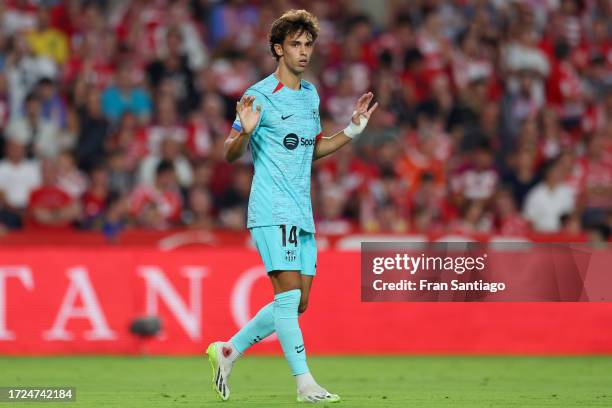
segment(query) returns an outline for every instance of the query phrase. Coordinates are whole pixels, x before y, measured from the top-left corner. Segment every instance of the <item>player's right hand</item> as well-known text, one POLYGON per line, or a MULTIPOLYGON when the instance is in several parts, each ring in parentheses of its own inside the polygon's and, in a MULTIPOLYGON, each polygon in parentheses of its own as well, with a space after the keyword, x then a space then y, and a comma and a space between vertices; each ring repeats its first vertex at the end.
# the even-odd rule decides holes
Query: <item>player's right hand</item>
POLYGON ((256 111, 253 110, 253 103, 256 97, 248 95, 244 95, 237 103, 236 109, 240 120, 240 124, 242 128, 242 133, 245 133, 249 135, 253 132, 259 121, 261 113, 261 106, 257 104, 256 111))

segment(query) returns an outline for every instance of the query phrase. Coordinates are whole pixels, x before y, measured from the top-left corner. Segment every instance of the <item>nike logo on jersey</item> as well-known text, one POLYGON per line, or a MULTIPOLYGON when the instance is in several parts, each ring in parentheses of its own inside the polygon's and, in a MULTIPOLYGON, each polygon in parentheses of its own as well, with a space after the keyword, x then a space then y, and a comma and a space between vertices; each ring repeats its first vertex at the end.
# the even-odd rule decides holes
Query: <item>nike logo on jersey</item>
POLYGON ((285 120, 294 115, 295 114, 293 114, 286 116, 282 115, 281 118, 283 120, 285 120))

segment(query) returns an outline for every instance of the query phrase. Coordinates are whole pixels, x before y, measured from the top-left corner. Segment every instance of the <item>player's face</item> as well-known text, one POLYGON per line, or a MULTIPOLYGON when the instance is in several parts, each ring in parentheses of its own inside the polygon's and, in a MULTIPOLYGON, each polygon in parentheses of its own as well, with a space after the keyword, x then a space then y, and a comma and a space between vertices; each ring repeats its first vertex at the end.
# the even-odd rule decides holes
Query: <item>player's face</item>
POLYGON ((311 35, 305 31, 303 32, 294 34, 294 35, 286 37, 282 45, 282 55, 284 63, 290 70, 296 74, 300 74, 304 72, 306 67, 310 61, 314 46, 314 42, 311 35))

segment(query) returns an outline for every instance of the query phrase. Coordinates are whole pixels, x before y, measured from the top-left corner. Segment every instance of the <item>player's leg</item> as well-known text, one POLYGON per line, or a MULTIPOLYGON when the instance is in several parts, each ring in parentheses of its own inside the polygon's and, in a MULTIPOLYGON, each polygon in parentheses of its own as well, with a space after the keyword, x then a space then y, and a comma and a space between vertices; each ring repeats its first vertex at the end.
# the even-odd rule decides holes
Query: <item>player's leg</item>
MULTIPOLYGON (((239 357, 250 347, 274 333, 274 302, 272 301, 261 308, 253 318, 243 327, 227 342, 222 342, 223 354, 233 362, 239 357)), ((301 296, 298 308, 298 315, 302 315, 306 310, 308 306, 310 290, 312 286, 313 276, 301 275, 301 296)))
MULTIPOLYGON (((218 341, 210 344, 207 350, 208 357, 213 370, 213 389, 222 400, 228 400, 230 394, 228 382, 234 363, 249 347, 262 340, 274 332, 274 320, 273 301, 259 310, 253 318, 228 341, 218 341)), ((249 230, 267 271, 271 271, 275 268, 270 255, 269 247, 274 241, 275 228, 271 227, 255 228, 249 230)))
MULTIPOLYGON (((317 249, 314 234, 303 231, 300 231, 299 236, 301 271, 301 279, 302 287, 299 311, 303 312, 307 308, 314 278, 316 273, 317 257, 317 249)), ((336 402, 340 401, 340 397, 335 394, 331 394, 317 383, 310 372, 296 376, 297 388, 297 400, 300 402, 336 402)))
POLYGON ((301 298, 301 275, 299 270, 292 271, 274 271, 269 274, 274 291, 274 320, 275 330, 284 354, 293 375, 296 376, 310 372, 306 363, 305 349, 302 335, 298 320, 298 309, 301 298))
MULTIPOLYGON (((260 309, 256 315, 230 339, 228 346, 233 350, 231 355, 234 360, 244 353, 248 348, 272 334, 274 330, 273 302, 270 302, 260 309)), ((276 266, 271 255, 270 247, 274 244, 276 228, 272 227, 267 227, 263 228, 251 228, 250 233, 267 272, 273 271, 276 266)))
POLYGON ((312 286, 314 276, 312 276, 301 274, 301 297, 298 309, 298 314, 301 315, 307 310, 309 302, 310 293, 312 286))
POLYGON ((317 259, 317 248, 315 239, 313 233, 308 233, 302 230, 301 230, 298 236, 301 249, 300 250, 300 259, 302 275, 302 299, 301 297, 299 312, 302 313, 307 309, 314 276, 316 275, 317 259))
MULTIPOLYGON (((221 399, 229 399, 228 379, 235 361, 251 346, 267 337, 275 331, 274 310, 274 301, 260 309, 256 315, 228 341, 212 343, 208 349, 209 359, 213 368, 213 388, 221 399)), ((299 273, 300 265, 299 250, 297 236, 297 227, 289 226, 269 226, 267 227, 257 227, 250 230, 253 240, 268 273, 281 270, 295 270, 299 273)), ((300 288, 301 283, 298 281, 296 288, 300 288)))
POLYGON ((299 230, 296 226, 286 226, 282 233, 282 249, 271 256, 280 260, 284 259, 292 264, 290 268, 269 273, 275 295, 274 306, 274 316, 275 330, 292 373, 297 378, 310 373, 306 361, 306 353, 302 335, 298 320, 298 313, 300 304, 307 300, 311 284, 307 281, 307 291, 306 296, 303 300, 302 283, 302 246, 298 236, 299 230))
POLYGON ((274 332, 274 319, 273 302, 271 302, 259 310, 257 314, 228 341, 223 342, 221 341, 215 342, 208 346, 207 352, 213 371, 213 388, 221 399, 225 400, 229 399, 229 378, 235 362, 249 347, 262 340, 274 332))
MULTIPOLYGON (((296 232, 294 233, 296 240, 292 239, 293 226, 271 226, 266 227, 251 228, 251 234, 268 274, 276 271, 294 269, 299 271, 299 251, 296 232)), ((230 347, 237 352, 231 354, 238 356, 251 346, 267 337, 274 332, 274 314, 273 309, 274 301, 266 305, 237 333, 230 340, 230 347)))

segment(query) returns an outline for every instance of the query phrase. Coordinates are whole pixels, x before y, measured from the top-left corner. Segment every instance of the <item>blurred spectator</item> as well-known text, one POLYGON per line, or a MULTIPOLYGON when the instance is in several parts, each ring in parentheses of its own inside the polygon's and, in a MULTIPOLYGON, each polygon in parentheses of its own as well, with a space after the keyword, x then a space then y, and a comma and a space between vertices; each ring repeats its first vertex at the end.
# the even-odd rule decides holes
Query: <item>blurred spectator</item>
POLYGON ((561 215, 574 211, 575 201, 575 192, 562 179, 561 169, 557 160, 547 164, 543 181, 538 184, 527 194, 523 211, 525 217, 536 231, 547 232, 554 232, 559 231, 561 224, 561 215))
POLYGON ((179 1, 171 3, 166 17, 167 19, 167 24, 159 27, 156 33, 157 38, 166 38, 166 42, 160 41, 160 55, 170 52, 170 48, 178 45, 181 51, 187 58, 189 68, 193 70, 201 69, 208 61, 207 51, 203 43, 203 38, 201 30, 195 18, 191 13, 190 7, 196 7, 195 5, 182 1, 179 1), (169 39, 169 32, 175 30, 177 31, 182 40, 180 44, 172 43, 169 39))
POLYGON ((605 223, 607 212, 612 211, 612 136, 608 134, 606 139, 603 133, 593 136, 588 145, 586 154, 582 159, 580 165, 583 174, 584 204, 585 208, 583 216, 583 222, 587 225, 605 223))
POLYGON ((527 148, 523 148, 513 155, 510 171, 504 176, 503 181, 510 189, 513 195, 516 204, 519 209, 522 209, 525 198, 528 192, 540 181, 536 169, 536 156, 534 150, 527 148))
POLYGON ((27 39, 29 44, 35 55, 47 57, 53 60, 58 64, 62 64, 67 60, 69 51, 67 39, 65 33, 50 26, 50 21, 49 10, 45 7, 39 7, 37 15, 37 20, 36 29, 28 34, 27 39))
POLYGON ((92 168, 89 179, 91 180, 87 189, 82 196, 83 220, 83 227, 90 228, 100 221, 100 219, 106 211, 110 193, 109 192, 109 181, 108 172, 106 168, 102 166, 92 168))
POLYGON ((502 235, 521 236, 525 235, 529 230, 529 223, 522 217, 521 213, 517 210, 515 202, 510 191, 501 189, 497 192, 494 203, 495 205, 495 210, 497 231, 502 235))
POLYGON ((115 194, 110 194, 107 199, 106 204, 107 209, 104 214, 103 221, 102 230, 107 239, 112 242, 116 241, 119 234, 125 227, 128 222, 129 214, 129 198, 115 194))
POLYGON ((109 175, 109 185, 112 192, 120 194, 125 194, 130 192, 136 183, 136 179, 135 174, 130 165, 130 162, 127 154, 123 149, 118 149, 111 154, 108 161, 109 175))
POLYGON ((443 19, 436 8, 424 9, 423 23, 417 35, 417 45, 420 51, 424 55, 425 69, 433 76, 442 71, 450 59, 451 48, 443 26, 443 19))
POLYGON ((373 228, 373 231, 381 233, 404 233, 408 231, 409 226, 405 217, 402 213, 403 211, 399 209, 392 201, 386 201, 377 206, 375 214, 376 218, 376 224, 373 228))
POLYGON ((53 61, 45 57, 38 57, 33 55, 26 40, 23 35, 17 34, 9 41, 6 51, 6 58, 4 63, 9 86, 10 105, 11 117, 20 117, 23 111, 23 105, 27 95, 33 91, 36 84, 43 78, 55 78, 58 72, 58 68, 53 61))
POLYGON ((125 161, 124 165, 126 170, 132 172, 136 170, 141 159, 146 156, 148 149, 143 138, 139 132, 139 128, 136 116, 130 112, 126 112, 122 116, 119 122, 115 128, 115 133, 106 139, 105 148, 112 155, 121 152, 125 157, 125 161))
POLYGON ((492 197, 498 184, 499 178, 497 171, 493 165, 493 155, 489 144, 485 141, 472 152, 470 162, 465 166, 459 169, 450 179, 451 188, 455 193, 459 193, 462 197, 468 200, 487 200, 492 197))
POLYGON ((209 28, 212 41, 215 45, 222 41, 229 43, 233 43, 245 48, 252 45, 254 40, 253 34, 258 23, 258 7, 250 4, 238 1, 231 1, 226 3, 217 3, 211 11, 209 28))
POLYGON ((570 135, 562 129, 560 122, 554 110, 548 109, 542 113, 542 136, 539 142, 538 148, 540 155, 543 160, 551 160, 558 156, 565 150, 573 147, 573 142, 570 135))
POLYGON ((160 154, 150 154, 141 162, 139 170, 139 183, 146 184, 154 185, 156 177, 156 169, 160 162, 165 161, 172 163, 179 183, 181 187, 188 188, 192 183, 193 179, 192 168, 188 160, 182 154, 180 150, 180 146, 178 142, 172 138, 166 138, 161 143, 160 154))
POLYGON ((201 187, 194 187, 189 191, 188 198, 188 207, 184 212, 182 216, 182 220, 184 224, 188 225, 192 228, 205 229, 209 229, 216 225, 213 215, 213 200, 212 196, 208 191, 201 187))
POLYGON ((2 24, 2 31, 8 34, 13 34, 17 32, 27 31, 35 28, 37 23, 36 6, 33 2, 27 1, 10 1, 1 6, 4 10, 2 24))
POLYGON ((117 122, 125 112, 129 111, 134 113, 140 122, 146 122, 149 118, 152 111, 152 103, 149 95, 145 89, 136 84, 131 72, 131 65, 123 61, 116 72, 114 85, 106 88, 102 94, 102 109, 108 119, 113 122, 117 122))
POLYGON ((102 111, 100 97, 100 92, 95 88, 90 88, 87 93, 84 105, 78 108, 79 126, 80 130, 76 144, 76 155, 79 167, 87 171, 104 158, 106 144, 110 126, 102 111))
MULTIPOLYGON (((377 171, 375 167, 367 164, 356 156, 352 149, 348 148, 337 152, 333 160, 327 160, 321 163, 318 172, 318 181, 321 185, 323 190, 332 189, 339 189, 339 194, 343 195, 349 198, 353 198, 366 187, 368 182, 377 176, 377 171)), ((340 200, 347 204, 346 200, 340 200)))
POLYGON ((141 129, 137 136, 137 142, 141 144, 141 151, 151 154, 159 154, 162 142, 166 139, 172 139, 181 144, 185 144, 187 140, 187 132, 185 127, 180 120, 175 102, 174 96, 168 94, 158 96, 157 103, 157 107, 153 123, 141 129))
POLYGON ((322 193, 321 213, 319 214, 316 225, 317 231, 324 234, 339 235, 350 233, 352 230, 352 224, 345 218, 343 213, 346 206, 346 197, 340 188, 325 188, 322 193))
POLYGON ((58 229, 67 229, 81 218, 81 208, 80 203, 57 185, 57 166, 55 162, 49 160, 45 160, 42 165, 42 185, 31 193, 28 206, 29 218, 29 226, 33 228, 58 229))
POLYGON ((461 216, 456 220, 450 223, 448 230, 452 233, 459 234, 464 234, 468 235, 476 233, 492 233, 493 223, 492 215, 488 212, 487 212, 483 201, 477 200, 471 200, 464 202, 461 216))
POLYGON ((454 82, 460 92, 464 91, 471 82, 489 78, 493 73, 493 67, 491 61, 487 60, 480 42, 477 31, 468 29, 461 33, 458 38, 458 49, 452 54, 453 78, 454 82))
POLYGON ((42 78, 37 84, 34 92, 35 92, 40 102, 41 108, 41 116, 47 121, 51 122, 57 129, 65 129, 68 124, 68 115, 67 108, 63 99, 59 93, 56 83, 51 78, 42 78))
POLYGON ((193 75, 189 65, 187 56, 181 54, 182 46, 182 36, 181 32, 178 28, 174 28, 167 31, 166 36, 167 49, 163 58, 154 61, 147 67, 149 83, 154 92, 159 92, 161 84, 167 82, 169 90, 177 102, 176 108, 181 112, 186 113, 195 108, 197 104, 197 98, 194 86, 193 75))
MULTIPOLYGON (((425 210, 427 211, 426 217, 430 218, 429 222, 440 222, 446 217, 445 208, 446 204, 444 187, 435 181, 433 174, 426 172, 421 175, 419 186, 412 195, 412 208, 418 211, 425 210)), ((421 216, 425 216, 426 215, 421 212, 421 216)))
POLYGON ((583 87, 579 76, 577 70, 570 60, 571 49, 569 43, 565 41, 559 41, 555 44, 554 53, 553 64, 550 75, 547 82, 547 100, 550 106, 559 112, 560 118, 566 123, 572 123, 579 124, 580 116, 584 113, 585 107, 585 101, 582 97, 582 93, 583 87))
POLYGON ((176 178, 176 174, 172 162, 163 159, 156 167, 155 180, 154 184, 140 184, 131 195, 130 200, 130 213, 135 219, 138 225, 146 228, 159 229, 166 229, 177 223, 179 219, 182 205, 182 200, 176 178))
POLYGON ((198 187, 202 188, 206 190, 210 190, 211 188, 213 177, 214 175, 212 163, 209 161, 199 161, 194 164, 193 187, 198 187))
POLYGON ((225 108, 223 99, 218 95, 214 93, 208 93, 201 103, 200 109, 193 112, 187 126, 187 141, 186 146, 189 157, 193 159, 207 157, 214 155, 221 157, 222 147, 229 128, 230 124, 225 116, 225 108))
POLYGON ((21 117, 14 117, 9 124, 6 130, 7 134, 14 139, 18 139, 24 144, 28 146, 28 150, 40 157, 45 158, 55 158, 64 149, 70 146, 71 141, 62 134, 61 130, 52 122, 44 118, 42 114, 40 101, 36 94, 31 94, 26 98, 25 105, 25 114, 21 117))
POLYGON ((231 229, 243 229, 246 225, 246 217, 252 178, 252 171, 249 166, 242 165, 236 167, 232 175, 231 183, 219 198, 218 202, 219 210, 219 219, 222 226, 231 229))
POLYGON ((86 191, 88 184, 87 177, 77 167, 75 159, 71 153, 65 152, 58 157, 56 162, 57 178, 57 186, 62 189, 74 199, 79 200, 84 192, 86 191))
POLYGON ((396 174, 390 168, 382 172, 380 179, 371 181, 368 188, 362 195, 360 208, 361 212, 360 216, 362 224, 361 228, 369 232, 403 232, 408 229, 407 216, 409 213, 409 197, 406 184, 402 180, 397 178, 396 174))
POLYGON ((442 131, 440 121, 434 116, 433 120, 423 119, 426 115, 419 115, 419 122, 421 125, 416 133, 407 133, 404 148, 405 152, 396 162, 397 173, 405 180, 410 191, 416 191, 420 186, 419 184, 423 174, 427 173, 432 176, 433 182, 438 186, 444 186, 446 182, 445 164, 444 161, 447 157, 443 150, 447 148, 445 136, 441 133, 442 131))
POLYGON ((37 161, 27 159, 25 145, 21 139, 8 138, 5 148, 5 158, 0 161, 0 192, 3 198, 4 205, 3 207, 17 211, 25 209, 28 204, 30 193, 40 185, 41 181, 41 171, 37 161))
POLYGON ((567 213, 562 215, 560 220, 561 222, 561 232, 562 232, 568 235, 579 236, 581 229, 581 220, 579 214, 575 212, 567 213))

